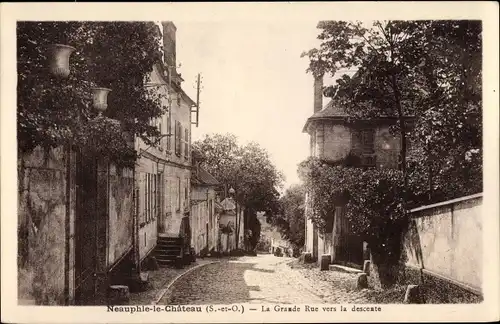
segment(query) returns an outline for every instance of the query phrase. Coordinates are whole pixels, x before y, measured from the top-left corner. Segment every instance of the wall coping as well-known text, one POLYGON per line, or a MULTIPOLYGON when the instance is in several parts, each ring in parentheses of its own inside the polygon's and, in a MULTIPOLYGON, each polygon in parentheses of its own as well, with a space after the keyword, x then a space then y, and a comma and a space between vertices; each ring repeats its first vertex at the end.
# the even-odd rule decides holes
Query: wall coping
POLYGON ((468 200, 476 199, 477 198, 481 198, 483 195, 483 193, 477 193, 479 194, 475 194, 454 199, 429 205, 426 205, 412 209, 408 212, 412 213, 420 211, 438 207, 449 205, 468 200))

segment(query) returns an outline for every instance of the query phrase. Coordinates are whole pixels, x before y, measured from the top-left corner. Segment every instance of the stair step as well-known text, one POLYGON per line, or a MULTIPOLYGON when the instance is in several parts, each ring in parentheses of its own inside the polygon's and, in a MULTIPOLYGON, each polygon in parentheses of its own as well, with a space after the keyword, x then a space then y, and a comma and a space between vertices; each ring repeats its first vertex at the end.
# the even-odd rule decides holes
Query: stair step
POLYGON ((169 242, 182 242, 183 239, 182 238, 172 237, 173 238, 165 237, 158 237, 157 239, 158 241, 169 242))
POLYGON ((180 252, 176 251, 155 251, 155 256, 180 256, 181 254, 180 252))
POLYGON ((182 248, 182 245, 170 244, 157 243, 157 247, 168 248, 175 248, 179 249, 182 248))
POLYGON ((177 260, 182 259, 178 256, 169 256, 165 257, 157 257, 157 261, 158 263, 173 262, 177 260))

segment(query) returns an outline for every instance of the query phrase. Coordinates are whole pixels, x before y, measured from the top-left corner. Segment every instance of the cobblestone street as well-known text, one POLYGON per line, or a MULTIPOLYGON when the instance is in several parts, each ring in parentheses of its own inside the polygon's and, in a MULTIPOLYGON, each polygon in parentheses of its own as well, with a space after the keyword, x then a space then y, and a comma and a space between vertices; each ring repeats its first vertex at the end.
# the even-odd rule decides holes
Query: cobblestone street
POLYGON ((321 271, 316 267, 311 266, 299 267, 293 265, 297 263, 291 258, 281 258, 270 255, 260 255, 256 257, 243 257, 232 260, 224 260, 219 263, 205 266, 190 272, 175 283, 167 292, 159 304, 217 304, 244 303, 278 303, 282 304, 321 303, 370 303, 373 291, 367 289, 361 290, 355 290, 355 275, 333 271, 321 271), (288 264, 292 264, 291 268, 288 264))

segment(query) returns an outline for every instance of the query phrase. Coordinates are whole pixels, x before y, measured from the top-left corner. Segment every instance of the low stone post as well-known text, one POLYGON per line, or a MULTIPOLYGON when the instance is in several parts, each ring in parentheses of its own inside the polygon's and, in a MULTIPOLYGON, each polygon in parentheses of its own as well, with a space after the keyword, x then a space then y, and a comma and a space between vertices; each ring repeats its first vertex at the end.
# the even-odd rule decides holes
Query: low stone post
POLYGON ((155 271, 160 269, 158 262, 155 256, 150 256, 148 260, 148 267, 147 265, 148 270, 155 271))
POLYGON ((304 263, 311 263, 313 262, 312 257, 312 256, 311 252, 303 252, 302 255, 302 259, 304 263))
POLYGON ((369 260, 365 260, 363 266, 363 272, 368 276, 370 275, 370 271, 371 261, 369 260))
POLYGON ((329 266, 331 262, 331 256, 328 254, 323 254, 322 256, 321 254, 320 265, 320 270, 322 271, 329 270, 329 266))
POLYGON ((357 277, 356 287, 357 289, 361 289, 368 288, 368 281, 367 274, 365 273, 359 273, 357 277))
POLYGON ((419 285, 408 285, 407 288, 404 299, 404 303, 407 304, 420 304, 424 303, 424 302, 421 290, 419 285))
POLYGON ((129 287, 124 285, 113 285, 109 287, 108 296, 108 304, 111 305, 128 305, 130 300, 129 287))

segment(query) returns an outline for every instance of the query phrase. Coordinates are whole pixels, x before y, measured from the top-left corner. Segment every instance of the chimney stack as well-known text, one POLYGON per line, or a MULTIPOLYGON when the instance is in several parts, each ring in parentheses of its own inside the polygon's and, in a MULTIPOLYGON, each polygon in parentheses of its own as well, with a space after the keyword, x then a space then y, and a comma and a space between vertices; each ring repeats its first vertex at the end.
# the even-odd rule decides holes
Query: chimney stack
POLYGON ((314 113, 318 112, 318 111, 322 110, 323 106, 323 74, 319 75, 315 75, 314 78, 314 113))
POLYGON ((165 63, 170 67, 173 75, 177 75, 176 66, 176 27, 172 21, 162 21, 163 31, 164 59, 165 63))

